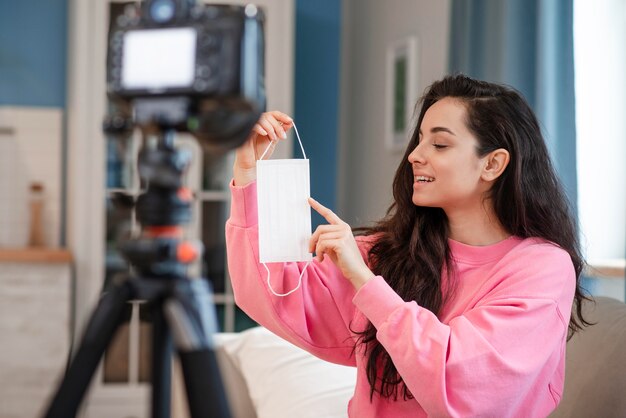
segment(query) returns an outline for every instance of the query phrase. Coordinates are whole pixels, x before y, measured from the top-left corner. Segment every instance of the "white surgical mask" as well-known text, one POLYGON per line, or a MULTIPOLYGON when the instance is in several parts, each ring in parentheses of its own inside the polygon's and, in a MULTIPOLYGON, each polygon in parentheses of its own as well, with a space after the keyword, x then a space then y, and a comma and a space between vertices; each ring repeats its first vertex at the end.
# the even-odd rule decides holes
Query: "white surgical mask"
POLYGON ((304 151, 297 129, 294 123, 294 129, 302 150, 304 159, 288 159, 262 160, 270 146, 257 162, 257 189, 259 244, 259 260, 263 263, 268 274, 267 280, 270 291, 277 296, 285 296, 295 291, 299 288, 305 270, 312 259, 312 255, 308 250, 311 233, 311 215, 308 200, 310 193, 310 180, 309 162, 304 151), (272 288, 270 282, 270 273, 266 263, 273 262, 308 262, 300 276, 298 284, 295 289, 283 294, 276 293, 272 288))

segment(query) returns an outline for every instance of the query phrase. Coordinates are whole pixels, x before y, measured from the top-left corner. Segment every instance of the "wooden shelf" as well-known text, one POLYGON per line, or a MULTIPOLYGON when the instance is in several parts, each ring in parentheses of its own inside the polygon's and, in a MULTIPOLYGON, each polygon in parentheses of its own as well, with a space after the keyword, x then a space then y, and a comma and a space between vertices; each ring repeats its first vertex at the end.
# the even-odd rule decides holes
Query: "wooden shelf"
POLYGON ((585 270, 586 275, 597 278, 624 279, 626 278, 625 274, 626 268, 626 259, 597 259, 593 260, 589 260, 585 270))
POLYGON ((61 248, 0 248, 0 262, 36 263, 68 263, 72 261, 72 255, 67 249, 61 248))

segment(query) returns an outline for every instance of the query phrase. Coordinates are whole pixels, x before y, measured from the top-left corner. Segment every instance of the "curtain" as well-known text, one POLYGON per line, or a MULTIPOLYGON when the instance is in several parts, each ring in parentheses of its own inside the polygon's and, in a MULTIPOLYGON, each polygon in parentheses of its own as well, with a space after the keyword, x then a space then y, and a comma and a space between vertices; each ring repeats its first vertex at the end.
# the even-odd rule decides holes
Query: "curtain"
POLYGON ((575 213, 577 202, 575 105, 574 86, 573 33, 573 0, 452 0, 449 73, 463 73, 476 78, 510 85, 520 91, 526 98, 538 117, 554 163, 575 213))

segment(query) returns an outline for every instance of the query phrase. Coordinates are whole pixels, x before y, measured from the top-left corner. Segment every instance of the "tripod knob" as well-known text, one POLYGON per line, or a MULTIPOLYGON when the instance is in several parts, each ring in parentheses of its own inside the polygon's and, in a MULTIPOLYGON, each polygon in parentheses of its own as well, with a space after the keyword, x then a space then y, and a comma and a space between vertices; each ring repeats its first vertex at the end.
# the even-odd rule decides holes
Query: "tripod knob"
POLYGON ((179 243, 176 249, 176 255, 178 262, 185 264, 189 264, 197 260, 200 256, 202 252, 202 245, 200 242, 184 241, 179 243))
POLYGON ((116 112, 116 113, 108 115, 104 118, 102 127, 104 132, 108 135, 119 136, 128 136, 132 132, 134 125, 131 117, 123 114, 120 112, 116 112))

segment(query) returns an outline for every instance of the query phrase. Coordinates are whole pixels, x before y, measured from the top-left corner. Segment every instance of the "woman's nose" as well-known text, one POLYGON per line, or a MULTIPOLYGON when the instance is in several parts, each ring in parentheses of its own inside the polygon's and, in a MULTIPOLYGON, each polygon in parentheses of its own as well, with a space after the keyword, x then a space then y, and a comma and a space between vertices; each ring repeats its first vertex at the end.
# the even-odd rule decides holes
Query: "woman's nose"
POLYGON ((419 143, 409 155, 408 158, 409 163, 413 164, 417 163, 418 164, 424 164, 425 160, 420 146, 419 143))

